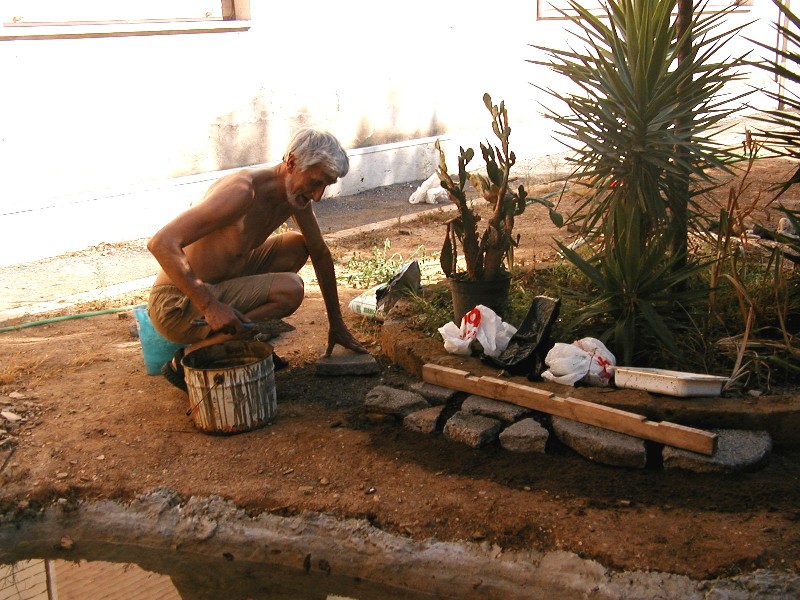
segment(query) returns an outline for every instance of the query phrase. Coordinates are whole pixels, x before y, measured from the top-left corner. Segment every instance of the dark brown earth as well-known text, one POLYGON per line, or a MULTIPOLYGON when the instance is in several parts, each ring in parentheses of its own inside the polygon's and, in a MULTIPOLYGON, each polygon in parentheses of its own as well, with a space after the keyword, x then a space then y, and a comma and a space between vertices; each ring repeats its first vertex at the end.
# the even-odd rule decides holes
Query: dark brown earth
MULTIPOLYGON (((733 475, 704 474, 656 469, 631 470, 598 465, 553 442, 546 455, 519 456, 494 446, 475 449, 446 441, 441 434, 423 435, 406 431, 392 420, 368 418, 363 411, 364 394, 379 383, 404 388, 419 380, 384 357, 379 324, 346 311, 346 319, 381 365, 379 376, 317 377, 314 365, 326 341, 326 320, 320 294, 308 275, 307 300, 288 321, 297 329, 274 340, 275 350, 291 364, 276 375, 278 418, 273 425, 235 436, 211 436, 197 431, 186 413, 188 397, 160 377, 145 374, 138 340, 132 337, 130 311, 49 323, 0 333, 0 408, 23 417, 0 432, 0 506, 5 513, 25 517, 58 498, 127 500, 144 491, 165 485, 185 497, 220 495, 255 513, 295 514, 310 511, 365 519, 383 530, 417 539, 485 541, 505 549, 568 550, 618 570, 657 570, 704 578, 768 568, 779 571, 800 570, 800 449, 777 445, 767 467, 756 472, 733 475)), ((102 273, 102 286, 153 274, 155 267, 140 242, 104 246, 38 263, 2 269, 6 298, 18 293, 17 306, 91 289, 93 271, 102 273)), ((330 243, 340 265, 355 253, 368 254, 391 239, 391 249, 408 259, 423 246, 429 254, 441 246, 441 216, 431 215, 330 243)), ((403 184, 338 200, 357 209, 341 218, 349 225, 394 217, 414 187, 403 184), (382 212, 372 209, 388 196, 396 201, 382 212)), ((517 222, 522 241, 518 261, 530 266, 553 258, 552 237, 565 237, 540 210, 532 209, 517 222)), ((26 319, 140 303, 144 293, 134 292, 26 319)), ((761 186, 782 177, 792 166, 772 161, 756 177, 761 186)), ((342 306, 363 290, 341 287, 342 306)), ((343 228, 333 218, 322 227, 334 231, 343 228)), ((771 401, 765 396, 751 403, 771 401)))

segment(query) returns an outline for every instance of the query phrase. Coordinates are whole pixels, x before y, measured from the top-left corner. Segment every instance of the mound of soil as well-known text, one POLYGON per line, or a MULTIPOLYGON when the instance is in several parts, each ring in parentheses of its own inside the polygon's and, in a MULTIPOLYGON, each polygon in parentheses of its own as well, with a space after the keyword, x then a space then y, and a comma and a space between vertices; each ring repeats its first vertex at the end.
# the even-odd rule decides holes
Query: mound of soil
MULTIPOLYGON (((274 424, 235 436, 211 436, 197 431, 186 413, 188 397, 159 376, 146 376, 138 340, 131 335, 132 317, 128 311, 54 322, 0 333, 0 407, 6 415, 0 438, 0 503, 4 512, 22 517, 55 500, 129 499, 146 490, 168 486, 184 497, 220 495, 255 513, 296 514, 306 510, 364 519, 388 532, 417 539, 473 540, 507 549, 568 550, 617 570, 658 570, 702 578, 766 569, 794 571, 800 568, 800 460, 798 448, 776 447, 766 469, 733 476, 652 469, 628 470, 594 464, 555 443, 547 455, 519 456, 493 446, 475 449, 445 441, 441 436, 407 432, 394 421, 368 419, 362 408, 365 394, 377 384, 407 387, 418 379, 386 359, 381 347, 379 324, 347 312, 346 319, 381 365, 380 375, 355 377, 319 377, 313 364, 324 349, 328 326, 321 297, 309 271, 306 302, 287 322, 297 329, 274 340, 276 351, 291 362, 289 368, 275 374, 279 416, 274 424)), ((407 257, 420 249, 439 250, 442 233, 441 223, 431 216, 336 241, 332 249, 340 262, 390 241, 392 250, 407 257)), ((553 238, 569 235, 553 227, 544 211, 530 210, 517 222, 522 239, 518 260, 529 265, 553 258, 553 238)), ((29 265, 3 269, 4 285, 31 289, 69 273, 76 255, 47 260, 45 270, 29 265)), ((110 246, 90 258, 103 267, 107 283, 132 272, 118 261, 120 252, 149 264, 140 244, 110 246)), ((117 298, 118 305, 138 303, 144 297, 138 292, 117 298)), ((363 290, 340 288, 343 307, 363 290)), ((370 205, 370 192, 348 199, 363 208, 370 205)), ((397 186, 397 197, 406 202, 410 186, 397 186)), ((759 174, 761 182, 777 181, 774 171, 759 174)), ((70 278, 64 277, 59 289, 62 296, 70 278)))

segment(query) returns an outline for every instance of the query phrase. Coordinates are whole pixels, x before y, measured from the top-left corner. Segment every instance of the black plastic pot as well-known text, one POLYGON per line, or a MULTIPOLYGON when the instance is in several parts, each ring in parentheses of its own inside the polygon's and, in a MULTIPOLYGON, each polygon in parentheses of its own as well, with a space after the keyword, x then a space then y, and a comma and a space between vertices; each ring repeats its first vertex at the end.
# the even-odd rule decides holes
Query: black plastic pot
POLYGON ((502 318, 507 306, 511 280, 510 274, 504 273, 501 278, 490 281, 473 281, 451 277, 447 278, 453 302, 454 322, 459 326, 464 315, 478 305, 482 305, 490 308, 502 318))

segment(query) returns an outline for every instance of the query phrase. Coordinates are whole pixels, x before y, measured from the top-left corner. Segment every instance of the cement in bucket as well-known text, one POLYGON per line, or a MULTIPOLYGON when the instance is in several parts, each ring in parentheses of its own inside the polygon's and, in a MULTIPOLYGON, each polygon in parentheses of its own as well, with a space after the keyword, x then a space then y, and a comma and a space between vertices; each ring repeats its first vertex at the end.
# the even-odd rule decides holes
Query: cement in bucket
POLYGON ((182 361, 184 367, 189 398, 189 409, 186 415, 191 415, 196 428, 205 433, 220 435, 227 435, 249 431, 267 424, 276 418, 277 409, 273 363, 273 347, 267 343, 248 341, 230 341, 202 348, 186 356, 182 361))

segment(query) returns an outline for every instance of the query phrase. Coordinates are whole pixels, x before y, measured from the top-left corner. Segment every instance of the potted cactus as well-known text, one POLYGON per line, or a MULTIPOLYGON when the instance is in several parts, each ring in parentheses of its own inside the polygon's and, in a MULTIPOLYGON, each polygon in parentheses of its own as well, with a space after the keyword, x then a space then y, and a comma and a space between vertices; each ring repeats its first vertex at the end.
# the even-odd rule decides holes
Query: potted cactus
POLYGON ((510 128, 505 104, 494 105, 490 94, 484 93, 483 100, 492 117, 492 130, 499 143, 481 143, 480 147, 485 165, 485 174, 476 171, 468 172, 467 167, 474 157, 473 148, 459 148, 457 179, 450 176, 444 152, 437 139, 436 145, 440 160, 437 172, 450 200, 457 206, 457 215, 446 223, 446 234, 440 257, 440 263, 449 285, 453 299, 455 323, 459 324, 464 314, 478 304, 486 305, 502 316, 508 298, 514 249, 519 243, 519 235, 514 236, 514 220, 524 212, 528 205, 538 203, 548 207, 554 224, 561 225, 560 215, 553 210, 553 204, 544 198, 529 198, 522 184, 513 190, 510 185, 510 172, 516 161, 515 153, 509 149, 510 128), (475 203, 467 198, 467 182, 491 206, 491 213, 484 223, 476 211, 475 203), (459 251, 463 254, 465 270, 459 270, 459 251))

